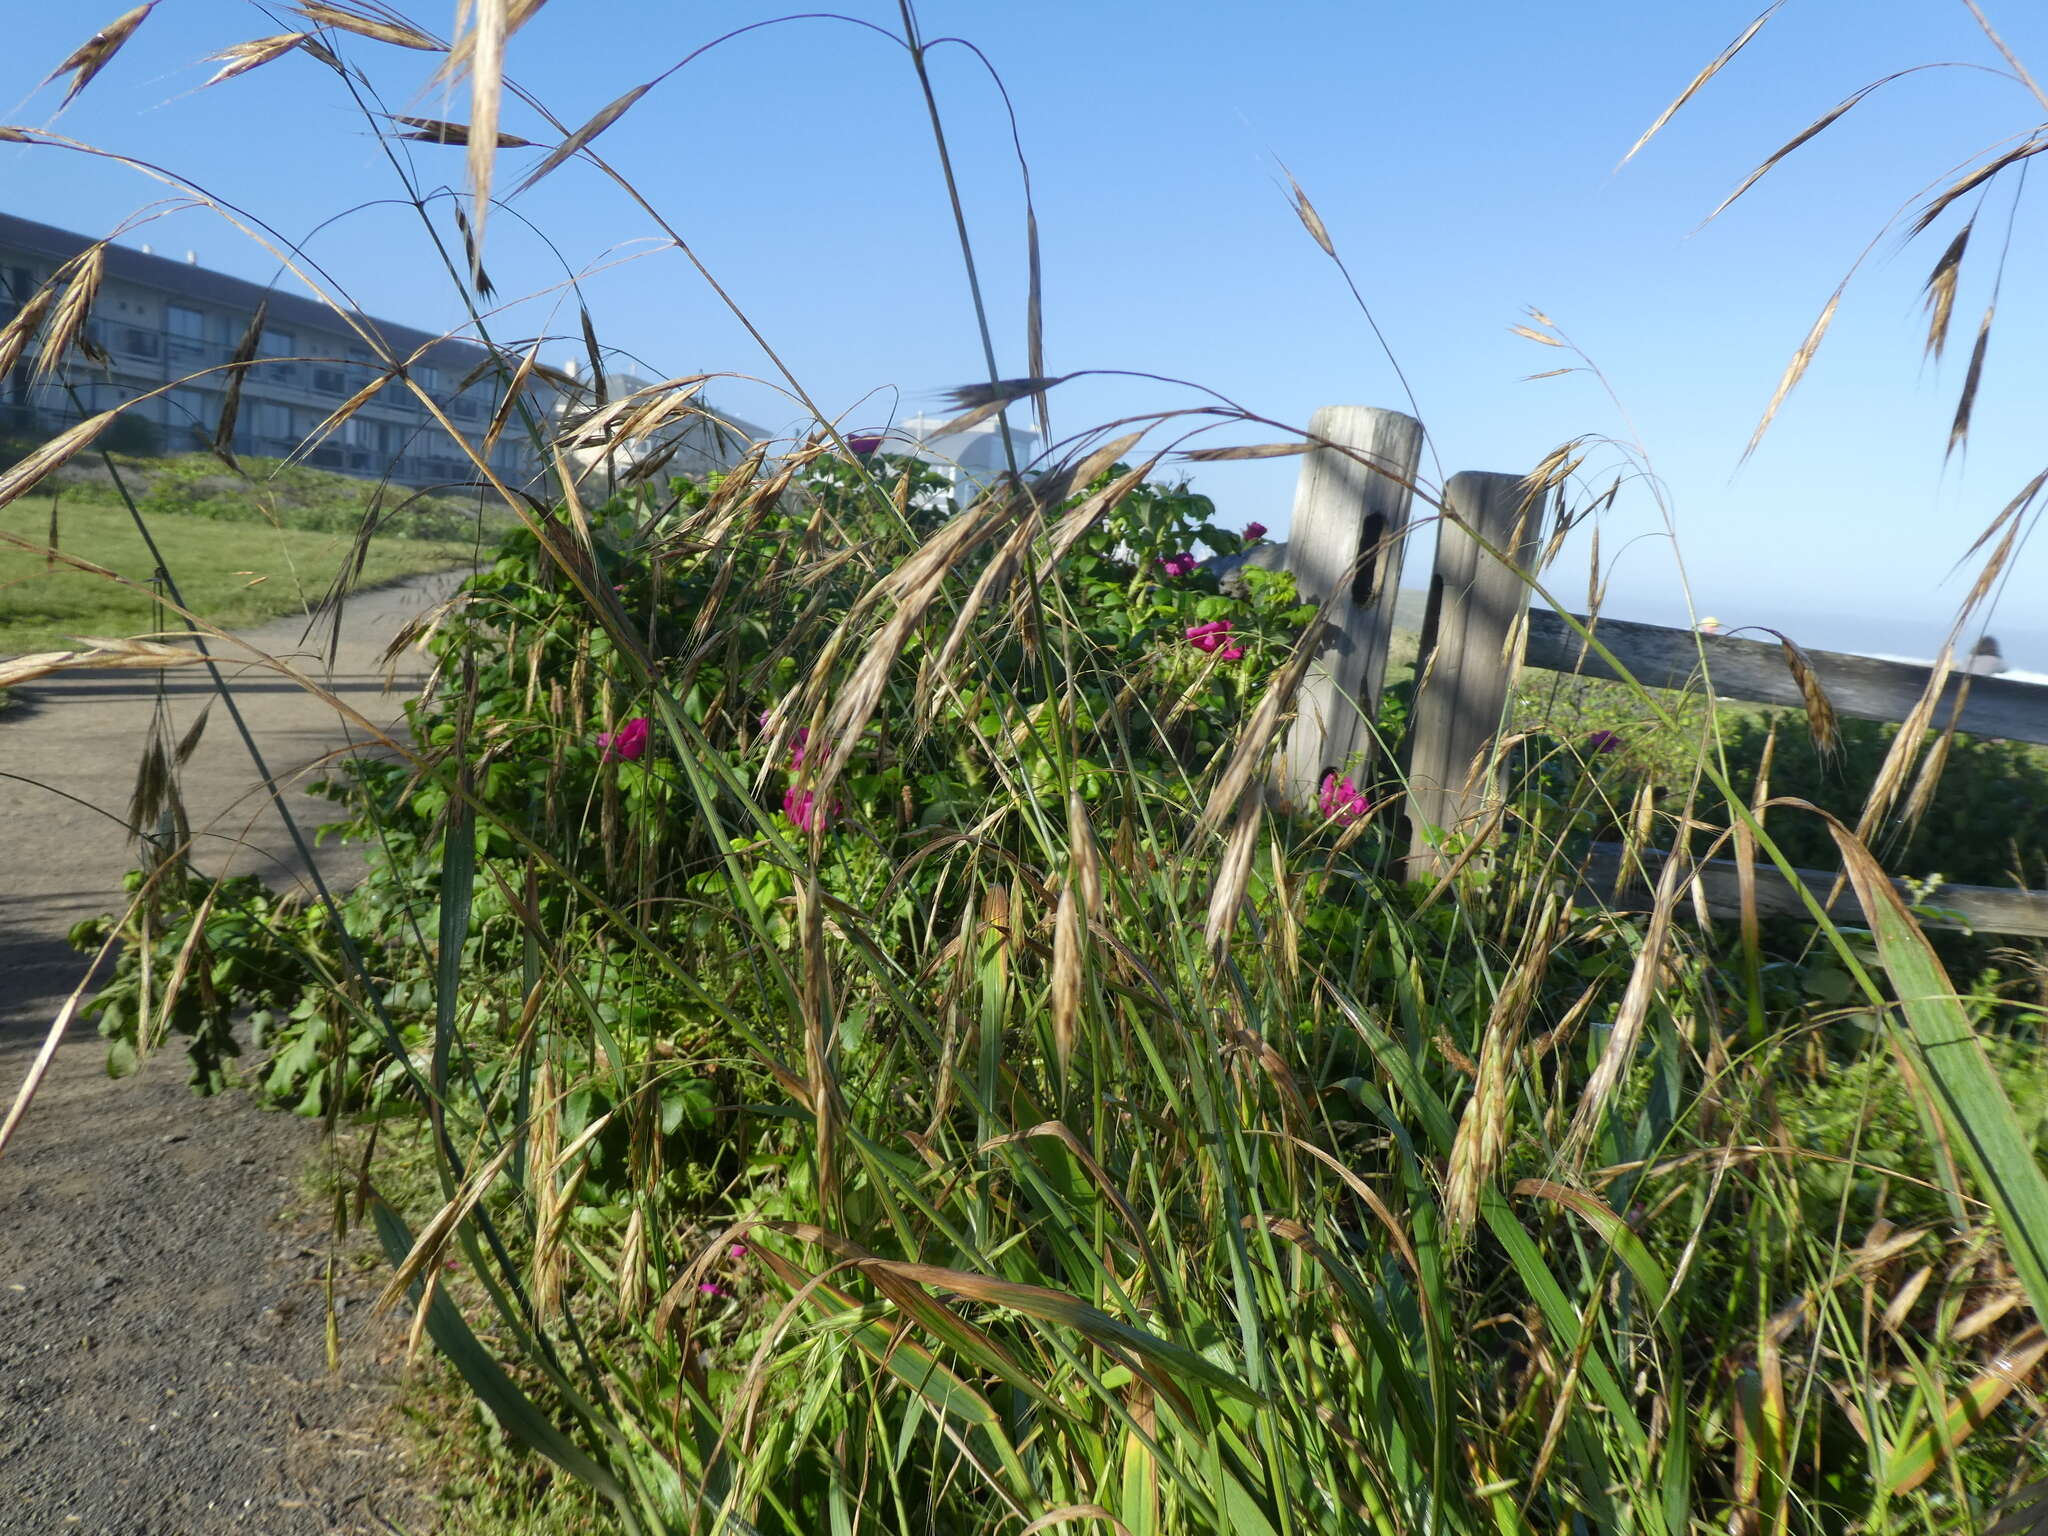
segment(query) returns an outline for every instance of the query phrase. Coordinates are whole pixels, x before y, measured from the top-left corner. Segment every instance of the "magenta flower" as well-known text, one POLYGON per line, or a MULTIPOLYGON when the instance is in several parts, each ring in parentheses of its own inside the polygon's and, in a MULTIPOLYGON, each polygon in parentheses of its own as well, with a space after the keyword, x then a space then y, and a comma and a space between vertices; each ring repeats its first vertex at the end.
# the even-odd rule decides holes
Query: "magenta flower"
POLYGON ((1198 567, 1198 563, 1192 553, 1182 553, 1162 559, 1159 563, 1168 579, 1177 579, 1193 574, 1198 567))
POLYGON ((1333 772, 1324 778, 1318 802, 1322 815, 1327 819, 1350 823, 1359 819, 1372 810, 1372 803, 1355 785, 1349 777, 1340 779, 1333 772))
POLYGON ((1234 644, 1221 649, 1220 658, 1224 661, 1233 661, 1242 659, 1245 653, 1242 647, 1234 644))
POLYGON ((712 1282, 704 1282, 699 1284, 698 1289, 699 1293, 711 1297, 721 1297, 727 1294, 724 1288, 712 1282))
POLYGON ((883 438, 879 435, 852 435, 845 439, 848 448, 857 456, 864 457, 872 455, 882 446, 883 438))
POLYGON ((1599 754, 1605 754, 1615 752, 1623 746, 1623 740, 1615 731, 1599 730, 1591 733, 1587 739, 1587 747, 1589 751, 1599 754))
POLYGON ((643 756, 647 748, 649 735, 649 720, 645 717, 633 717, 625 722, 617 733, 601 733, 598 738, 602 762, 615 759, 636 760, 643 756))
POLYGON ((746 1245, 735 1243, 730 1246, 730 1256, 734 1259, 740 1259, 745 1257, 748 1251, 746 1245))
POLYGON ((791 748, 791 767, 800 769, 804 765, 806 748, 809 737, 808 727, 799 727, 792 737, 791 748))
POLYGON ((1265 537, 1268 531, 1265 525, 1254 521, 1247 524, 1243 532, 1243 542, 1248 546, 1257 543, 1265 537))
MULTIPOLYGON (((1211 653, 1228 644, 1232 623, 1228 620, 1218 620, 1189 628, 1184 631, 1185 638, 1197 649, 1207 653, 1211 653)), ((1230 649, 1242 656, 1242 650, 1231 644, 1230 649)), ((1237 659, 1232 656, 1226 655, 1225 659, 1237 659)))
POLYGON ((800 831, 824 830, 830 818, 840 814, 844 807, 836 800, 828 808, 819 804, 813 791, 807 790, 799 791, 793 784, 784 794, 783 813, 800 831))

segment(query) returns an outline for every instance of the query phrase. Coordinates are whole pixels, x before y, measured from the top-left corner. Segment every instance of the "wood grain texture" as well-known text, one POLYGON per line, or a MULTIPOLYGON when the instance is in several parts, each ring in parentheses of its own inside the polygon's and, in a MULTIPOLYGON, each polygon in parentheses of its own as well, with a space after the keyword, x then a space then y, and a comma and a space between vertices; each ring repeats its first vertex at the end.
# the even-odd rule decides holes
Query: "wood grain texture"
MULTIPOLYGON (((2048 892, 1949 884, 1934 892, 1928 909, 1917 914, 1923 926, 2037 937, 2048 936, 2048 892)), ((1652 885, 1666 855, 1652 850, 1643 856, 1644 871, 1622 883, 1622 848, 1616 844, 1596 844, 1585 875, 1598 901, 1625 909, 1632 903, 1648 904, 1652 885)), ((1733 860, 1714 860, 1698 866, 1695 875, 1711 915, 1735 920, 1741 911, 1737 867, 1733 860)), ((1806 919, 1811 916, 1797 889, 1774 867, 1759 859, 1756 875, 1758 912, 1764 916, 1806 919)), ((1836 921, 1861 926, 1863 918, 1853 892, 1845 886, 1831 907, 1826 904, 1838 877, 1830 872, 1799 870, 1800 880, 1836 921)), ((1892 882, 1911 901, 1905 881, 1892 882)))
MULTIPOLYGON (((1802 698, 1779 643, 1724 636, 1703 637, 1686 630, 1602 618, 1594 635, 1640 683, 1656 688, 1683 688, 1699 684, 1702 646, 1716 696, 1799 708, 1802 698)), ((1929 680, 1930 668, 1840 653, 1806 651, 1835 710, 1843 716, 1884 721, 1902 720, 1916 704, 1929 680)), ((1950 676, 1934 720, 1942 725, 1967 680, 1968 690, 1958 729, 1972 735, 2048 744, 2048 687, 1997 678, 1950 676)), ((1539 609, 1529 612, 1527 666, 1604 678, 1620 677, 1554 612, 1539 609)))
POLYGON ((1280 772, 1282 801, 1296 809, 1311 806, 1324 775, 1359 758, 1370 760, 1376 745, 1367 723, 1376 706, 1383 683, 1401 565, 1401 553, 1422 442, 1422 424, 1401 412, 1358 406, 1321 407, 1310 420, 1310 433, 1324 443, 1303 457, 1285 562, 1303 596, 1330 601, 1323 643, 1297 699, 1297 716, 1283 748, 1280 772))
POLYGON ((1491 746, 1500 727, 1521 648, 1521 626, 1531 590, 1522 573, 1536 556, 1542 506, 1530 501, 1521 475, 1461 471, 1447 485, 1418 672, 1419 683, 1410 727, 1407 801, 1411 830, 1407 878, 1424 880, 1442 872, 1443 860, 1427 839, 1427 830, 1472 831, 1483 826, 1495 797, 1491 746))

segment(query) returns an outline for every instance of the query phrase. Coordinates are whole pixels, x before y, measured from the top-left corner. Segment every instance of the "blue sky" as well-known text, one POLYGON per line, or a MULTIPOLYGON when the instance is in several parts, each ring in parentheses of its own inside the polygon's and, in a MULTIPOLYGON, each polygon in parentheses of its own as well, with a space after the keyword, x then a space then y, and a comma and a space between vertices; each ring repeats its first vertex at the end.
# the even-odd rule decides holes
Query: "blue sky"
MULTIPOLYGON (((1806 380, 1755 457, 1740 453, 1789 356, 1844 273, 1900 202, 1985 146, 2038 124, 2042 111, 2018 86, 1979 71, 1931 70, 1880 92, 1703 231, 1698 222, 1761 158, 1858 85, 1931 60, 2000 61, 1954 0, 1793 0, 1641 157, 1617 171, 1623 152, 1681 85, 1748 22, 1759 0, 1582 0, 1578 3, 971 4, 925 0, 926 36, 967 35, 1003 74, 1038 195, 1050 369, 1126 368, 1192 379, 1290 424, 1327 402, 1404 406, 1402 391, 1336 272, 1299 226, 1282 193, 1284 161, 1313 198, 1412 383, 1443 467, 1520 471, 1577 434, 1638 439, 1667 494, 1699 612, 1782 628, 1813 645, 1925 654, 1968 583, 1951 569, 1998 507, 2048 460, 2042 198, 2021 205, 1969 457, 1943 465, 1942 445, 1991 265, 1966 276, 1948 360, 1922 364, 1919 289, 1940 243, 1877 245, 1806 380), (1509 332, 1529 304, 1545 310, 1601 366, 1614 397, 1587 375, 1521 382, 1562 359, 1509 332)), ((983 370, 923 104, 901 49, 843 22, 803 21, 763 29, 710 52, 644 99, 601 140, 604 151, 685 236, 826 409, 859 427, 935 405, 938 392, 983 370)), ((0 80, 6 120, 47 126, 173 168, 297 240, 347 208, 309 247, 367 311, 431 327, 455 327, 462 311, 407 205, 370 133, 326 70, 295 56, 203 93, 201 54, 285 26, 238 0, 164 0, 128 47, 61 119, 40 78, 120 3, 17 14, 0 80)), ((770 372, 767 362, 678 253, 650 251, 648 217, 591 169, 572 164, 514 205, 579 270, 603 340, 665 371, 770 372)), ((512 73, 571 124, 721 32, 781 13, 768 4, 553 0, 514 42, 512 73)), ((947 47, 932 60, 1006 373, 1023 372, 1024 210, 1003 105, 970 53, 947 47)), ((102 234, 162 190, 121 166, 0 146, 0 208, 102 234)), ((1684 615, 1662 516, 1638 480, 1603 525, 1612 612, 1670 622, 1684 615)), ((2032 553, 2012 576, 1994 626, 2015 665, 2048 671, 2048 556, 2032 553)), ((1228 521, 1284 525, 1295 467, 1285 460, 1198 470, 1228 521)), ((274 264, 212 215, 187 212, 132 237, 261 280, 274 264)), ((1055 430, 1197 401, 1190 392, 1129 380, 1093 380, 1055 395, 1055 430)), ((518 217, 494 216, 488 266, 507 295, 559 283, 561 263, 518 217)), ((351 43, 393 109, 466 116, 429 92, 423 55, 351 43)), ((2009 42, 2048 79, 2048 11, 1989 0, 2009 42)), ((729 385, 716 398, 772 426, 798 414, 766 386, 729 385)), ((409 145, 426 188, 459 184, 461 152, 409 145)), ((1586 563, 1577 550, 1553 573, 1563 598, 1583 599, 1586 563)), ((548 326, 550 299, 502 317, 505 335, 548 326)), ((2007 201, 1984 208, 1978 250, 2003 237, 2007 201)), ((504 126, 545 141, 545 125, 515 106, 504 126)), ((411 15, 445 31, 453 4, 411 7, 411 15)), ((892 26, 894 7, 858 0, 848 12, 892 26)), ((504 155, 506 185, 541 152, 504 155)))

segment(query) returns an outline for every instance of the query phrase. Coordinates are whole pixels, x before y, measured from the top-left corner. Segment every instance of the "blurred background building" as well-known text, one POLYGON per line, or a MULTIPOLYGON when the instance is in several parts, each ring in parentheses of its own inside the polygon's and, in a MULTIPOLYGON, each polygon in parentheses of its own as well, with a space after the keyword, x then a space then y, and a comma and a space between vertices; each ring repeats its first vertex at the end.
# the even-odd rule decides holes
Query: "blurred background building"
MULTIPOLYGON (((73 355, 60 375, 32 383, 33 345, 0 383, 0 436, 36 437, 169 384, 171 389, 127 412, 112 444, 138 452, 180 452, 211 443, 220 416, 227 364, 259 304, 269 301, 256 364, 245 372, 233 445, 237 452, 279 458, 295 456, 316 467, 421 486, 472 480, 475 470, 412 391, 396 384, 385 387, 323 442, 307 444, 322 420, 379 372, 373 344, 320 302, 208 270, 189 251, 178 261, 143 249, 108 244, 102 281, 85 333, 108 357, 104 366, 73 355)), ((480 346, 360 314, 353 318, 387 354, 409 363, 411 377, 467 436, 480 437, 501 395, 500 371, 480 346)), ((94 243, 86 236, 0 213, 0 325, 11 319, 58 267, 94 243)), ((538 468, 529 440, 509 426, 491 452, 492 469, 508 480, 526 484, 538 468)))

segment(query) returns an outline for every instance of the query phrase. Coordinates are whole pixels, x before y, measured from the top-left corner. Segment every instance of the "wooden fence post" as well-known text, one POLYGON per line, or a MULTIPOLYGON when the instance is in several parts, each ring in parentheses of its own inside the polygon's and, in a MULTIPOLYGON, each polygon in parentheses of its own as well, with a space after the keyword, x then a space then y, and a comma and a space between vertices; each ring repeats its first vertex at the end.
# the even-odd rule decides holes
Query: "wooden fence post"
POLYGON ((1417 673, 1418 687, 1411 717, 1408 804, 1412 833, 1406 868, 1410 880, 1439 876, 1449 863, 1426 840, 1425 829, 1473 830, 1489 812, 1494 786, 1492 747, 1519 657, 1530 590, 1522 575, 1535 557, 1541 530, 1541 499, 1530 495, 1522 476, 1462 471, 1448 481, 1417 673), (1505 565, 1486 546, 1513 559, 1513 567, 1505 565))
POLYGON ((1423 436, 1420 422, 1394 411, 1358 406, 1327 406, 1314 412, 1309 433, 1326 444, 1309 451, 1298 479, 1285 565, 1306 600, 1332 599, 1320 653, 1313 660, 1296 701, 1298 713, 1284 745, 1281 770, 1282 802, 1296 811, 1312 807, 1324 776, 1375 745, 1369 722, 1380 696, 1399 585, 1403 541, 1423 436))

